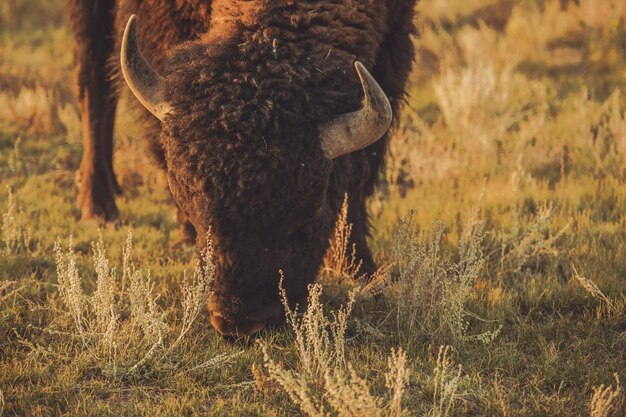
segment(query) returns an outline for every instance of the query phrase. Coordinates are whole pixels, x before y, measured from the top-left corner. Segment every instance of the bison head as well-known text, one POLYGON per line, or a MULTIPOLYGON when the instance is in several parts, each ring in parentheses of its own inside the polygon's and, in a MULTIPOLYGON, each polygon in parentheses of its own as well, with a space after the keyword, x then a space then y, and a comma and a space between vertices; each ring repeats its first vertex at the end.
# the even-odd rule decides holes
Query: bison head
MULTIPOLYGON (((326 250, 338 207, 332 200, 344 196, 329 196, 341 181, 333 172, 334 159, 361 149, 378 140, 389 128, 392 117, 390 103, 381 88, 361 63, 355 64, 364 95, 362 109, 351 113, 328 115, 313 86, 298 80, 306 78, 308 73, 295 64, 300 60, 293 52, 287 65, 278 64, 270 48, 257 48, 243 56, 241 42, 191 43, 173 54, 165 76, 159 75, 149 64, 138 46, 135 30, 135 17, 131 16, 125 31, 121 52, 121 67, 128 86, 142 105, 162 122, 161 143, 166 157, 168 181, 174 200, 200 233, 210 229, 215 251, 216 274, 209 308, 213 325, 220 334, 227 336, 251 335, 281 319, 282 310, 278 293, 279 270, 284 271, 284 286, 291 303, 304 303, 308 284, 313 282, 326 250)), ((199 233, 198 245, 203 246, 207 237, 199 233)), ((349 96, 358 99, 358 87, 349 96)))

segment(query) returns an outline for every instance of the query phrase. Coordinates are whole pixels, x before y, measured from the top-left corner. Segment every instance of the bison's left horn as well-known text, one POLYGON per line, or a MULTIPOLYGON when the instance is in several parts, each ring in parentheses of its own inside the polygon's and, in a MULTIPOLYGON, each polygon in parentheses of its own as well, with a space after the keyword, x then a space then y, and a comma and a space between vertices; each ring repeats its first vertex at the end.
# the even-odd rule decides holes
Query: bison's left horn
POLYGON ((162 88, 163 90, 164 79, 150 65, 142 53, 138 45, 136 33, 136 15, 131 15, 124 32, 121 49, 121 69, 126 82, 133 93, 146 109, 161 121, 168 111, 168 105, 164 102, 162 88))
POLYGON ((363 108, 358 111, 341 115, 335 119, 321 126, 320 131, 323 151, 328 158, 332 159, 364 148, 380 139, 388 130, 392 121, 392 110, 388 99, 381 87, 362 64, 358 61, 354 63, 364 91, 364 99, 363 108))

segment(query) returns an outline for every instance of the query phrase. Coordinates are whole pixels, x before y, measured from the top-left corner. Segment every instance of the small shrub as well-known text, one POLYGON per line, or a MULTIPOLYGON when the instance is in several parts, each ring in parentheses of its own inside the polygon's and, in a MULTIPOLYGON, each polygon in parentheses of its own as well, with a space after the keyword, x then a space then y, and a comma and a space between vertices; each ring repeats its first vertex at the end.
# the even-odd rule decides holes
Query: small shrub
POLYGON ((543 256, 554 258, 561 253, 556 243, 566 234, 570 226, 567 224, 559 230, 553 233, 553 209, 551 204, 544 204, 539 206, 537 213, 524 227, 517 209, 513 211, 513 225, 509 233, 503 231, 495 236, 499 244, 498 278, 502 280, 506 277, 519 273, 525 267, 539 262, 543 256))
POLYGON ((96 290, 90 295, 83 290, 82 278, 77 266, 77 257, 72 248, 72 237, 67 251, 63 250, 58 239, 55 248, 59 294, 74 324, 74 332, 82 339, 83 350, 93 353, 99 364, 104 361, 106 369, 111 370, 114 377, 119 373, 132 375, 149 362, 156 364, 165 360, 185 339, 202 309, 208 301, 214 272, 213 253, 211 243, 202 253, 202 259, 198 261, 191 280, 185 276, 182 292, 183 315, 180 325, 166 320, 165 314, 157 302, 160 297, 155 291, 150 272, 135 270, 131 262, 132 244, 132 232, 129 231, 123 254, 122 267, 122 289, 120 290, 117 270, 110 267, 102 237, 93 246, 93 265, 96 275, 96 290), (127 279, 129 284, 125 292, 124 287, 127 279), (124 367, 120 369, 120 359, 124 367))
POLYGON ((419 326, 424 333, 439 335, 449 334, 458 340, 478 339, 485 342, 489 342, 498 335, 499 329, 476 335, 468 335, 466 318, 469 314, 466 307, 476 280, 483 266, 484 260, 481 244, 484 237, 483 223, 471 220, 465 227, 458 245, 457 261, 451 252, 442 250, 442 240, 446 227, 440 222, 434 222, 430 233, 419 233, 417 226, 412 223, 412 213, 402 221, 394 239, 393 255, 399 270, 398 282, 389 288, 396 303, 398 322, 407 328, 410 335, 419 326))
POLYGON ((536 97, 544 97, 540 92, 532 92, 537 88, 534 83, 509 68, 498 70, 492 65, 480 61, 465 68, 445 70, 433 83, 437 100, 447 125, 460 143, 474 149, 473 142, 489 146, 502 137, 514 126, 527 118, 535 106, 536 97), (522 97, 518 97, 520 92, 524 92, 522 97))
POLYGON ((320 301, 321 287, 317 284, 309 287, 308 310, 300 318, 296 310, 290 310, 281 282, 281 293, 288 323, 295 334, 295 344, 301 370, 288 370, 271 358, 267 344, 262 344, 265 366, 271 379, 275 381, 301 409, 306 414, 313 417, 338 416, 344 417, 355 416, 400 416, 404 414, 401 403, 409 373, 406 361, 406 354, 401 350, 392 350, 388 360, 388 369, 384 376, 388 392, 384 399, 373 395, 367 381, 359 376, 351 364, 345 361, 345 334, 348 320, 355 298, 355 291, 351 293, 347 306, 340 309, 338 313, 331 313, 330 318, 325 315, 320 301))
POLYGON ((67 133, 68 143, 75 144, 79 144, 81 141, 82 133, 82 129, 80 117, 74 106, 72 104, 66 103, 66 104, 58 106, 57 111, 58 118, 67 133))
POLYGON ((289 308, 286 294, 281 282, 281 295, 287 322, 296 335, 295 343, 300 362, 308 378, 315 380, 321 380, 325 374, 334 369, 345 369, 346 364, 345 357, 345 334, 347 327, 347 322, 352 310, 356 295, 355 289, 350 293, 348 304, 340 309, 337 313, 331 313, 332 319, 328 320, 324 314, 324 307, 320 300, 322 288, 319 284, 309 286, 309 296, 307 300, 308 307, 303 314, 289 308))

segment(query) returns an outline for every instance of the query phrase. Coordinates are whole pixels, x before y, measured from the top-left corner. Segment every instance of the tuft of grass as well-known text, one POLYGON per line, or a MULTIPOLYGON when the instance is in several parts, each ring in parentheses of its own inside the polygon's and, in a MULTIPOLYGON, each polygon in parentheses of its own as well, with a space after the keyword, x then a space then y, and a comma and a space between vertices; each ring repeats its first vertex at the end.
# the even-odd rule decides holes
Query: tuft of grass
POLYGON ((18 291, 17 289, 10 291, 8 290, 12 287, 15 286, 16 282, 14 281, 0 281, 0 303, 2 302, 10 296, 14 294, 18 291))

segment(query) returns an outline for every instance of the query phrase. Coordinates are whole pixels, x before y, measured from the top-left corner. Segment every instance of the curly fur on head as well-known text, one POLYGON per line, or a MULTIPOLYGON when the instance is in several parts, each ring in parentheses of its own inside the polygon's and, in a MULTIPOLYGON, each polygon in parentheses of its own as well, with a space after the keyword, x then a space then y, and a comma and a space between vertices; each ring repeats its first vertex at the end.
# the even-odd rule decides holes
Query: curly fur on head
MULTIPOLYGON (((291 303, 304 303, 308 284, 313 281, 320 266, 345 192, 350 196, 349 221, 354 224, 352 239, 368 273, 376 269, 366 242, 368 224, 364 200, 371 194, 387 148, 387 136, 366 149, 332 160, 323 156, 317 127, 343 113, 358 110, 363 93, 352 63, 358 59, 369 69, 390 98, 396 114, 414 55, 410 36, 415 33, 412 14, 417 0, 221 0, 205 1, 177 0, 166 5, 155 0, 121 0, 116 10, 116 24, 120 33, 130 13, 138 13, 138 39, 147 58, 166 79, 165 98, 173 111, 163 120, 159 145, 173 197, 181 210, 199 231, 211 229, 215 248, 217 269, 213 307, 230 320, 240 320, 270 305, 279 305, 277 290, 280 269, 284 271, 285 287, 291 303)), ((205 238, 201 233, 197 244, 203 247, 205 238)))

